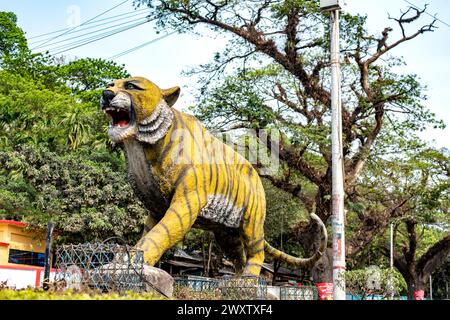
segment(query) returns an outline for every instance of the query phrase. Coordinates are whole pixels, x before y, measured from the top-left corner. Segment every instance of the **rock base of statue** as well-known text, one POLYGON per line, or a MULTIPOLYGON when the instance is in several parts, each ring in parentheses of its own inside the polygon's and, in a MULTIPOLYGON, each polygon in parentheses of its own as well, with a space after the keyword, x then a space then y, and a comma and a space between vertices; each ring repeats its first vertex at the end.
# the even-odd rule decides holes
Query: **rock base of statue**
POLYGON ((164 270, 144 264, 143 269, 143 276, 145 280, 144 287, 144 292, 149 292, 161 294, 166 297, 172 297, 173 294, 174 280, 172 276, 164 270))
MULTIPOLYGON (((86 273, 83 277, 87 278, 83 280, 80 271, 80 277, 78 277, 78 283, 74 283, 80 288, 87 284, 87 287, 92 287, 103 290, 107 292, 111 291, 116 292, 132 291, 153 293, 166 298, 171 298, 173 294, 174 280, 172 276, 164 270, 150 266, 144 263, 137 267, 134 265, 112 262, 101 267, 90 274, 86 273)), ((70 288, 75 288, 73 280, 70 288)), ((68 278, 65 283, 69 283, 68 278)))

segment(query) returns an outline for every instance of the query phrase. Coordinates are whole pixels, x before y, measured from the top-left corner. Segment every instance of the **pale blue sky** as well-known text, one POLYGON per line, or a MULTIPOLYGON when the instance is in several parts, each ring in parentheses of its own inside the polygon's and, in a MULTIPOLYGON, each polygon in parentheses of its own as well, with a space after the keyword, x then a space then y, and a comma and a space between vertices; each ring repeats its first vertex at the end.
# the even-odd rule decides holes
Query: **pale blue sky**
MULTIPOLYGON (((188 88, 193 85, 191 79, 181 76, 181 72, 192 66, 209 61, 215 52, 224 46, 224 38, 203 37, 176 34, 115 60, 124 64, 131 74, 148 77, 162 87, 182 86, 182 96, 177 104, 177 108, 183 108, 193 101, 188 88)), ((392 54, 403 56, 408 65, 400 72, 413 72, 419 75, 428 88, 426 105, 450 126, 450 27, 438 22, 439 29, 432 33, 427 33, 419 38, 397 48, 392 54)), ((18 24, 30 37, 65 28, 72 22, 77 13, 72 8, 79 8, 81 22, 91 19, 100 13, 122 2, 123 0, 108 1, 104 0, 60 0, 56 1, 44 0, 20 0, 12 1, 0 0, 0 11, 14 11, 18 17, 18 24)), ((64 53, 69 56, 107 58, 157 37, 152 24, 150 23, 74 50, 64 53)), ((393 17, 409 5, 403 0, 344 0, 343 5, 344 10, 353 13, 367 14, 369 29, 373 32, 380 32, 387 26, 396 26, 388 17, 388 11, 393 17)), ((429 3, 428 12, 435 15, 450 25, 450 0, 407 0, 418 6, 429 3)), ((429 140, 436 140, 435 146, 450 148, 450 128, 443 130, 428 130, 420 136, 429 140)), ((131 0, 98 19, 132 11, 131 0)), ((40 39, 30 39, 31 43, 40 39)))

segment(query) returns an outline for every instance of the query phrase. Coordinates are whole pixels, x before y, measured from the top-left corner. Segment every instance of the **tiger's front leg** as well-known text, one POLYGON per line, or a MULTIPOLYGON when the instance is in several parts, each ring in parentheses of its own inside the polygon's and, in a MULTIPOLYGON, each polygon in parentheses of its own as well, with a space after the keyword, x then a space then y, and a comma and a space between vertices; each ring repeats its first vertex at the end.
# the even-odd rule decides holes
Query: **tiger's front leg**
POLYGON ((144 251, 144 260, 148 265, 153 266, 158 262, 163 254, 177 243, 182 240, 185 235, 190 229, 194 223, 200 210, 206 204, 206 199, 202 198, 197 191, 188 192, 187 187, 185 183, 181 183, 174 195, 169 208, 163 218, 145 235, 137 243, 136 247, 144 251))
POLYGON ((146 221, 144 227, 141 238, 145 236, 153 227, 157 225, 158 221, 156 218, 155 219, 151 213, 148 216, 146 221))

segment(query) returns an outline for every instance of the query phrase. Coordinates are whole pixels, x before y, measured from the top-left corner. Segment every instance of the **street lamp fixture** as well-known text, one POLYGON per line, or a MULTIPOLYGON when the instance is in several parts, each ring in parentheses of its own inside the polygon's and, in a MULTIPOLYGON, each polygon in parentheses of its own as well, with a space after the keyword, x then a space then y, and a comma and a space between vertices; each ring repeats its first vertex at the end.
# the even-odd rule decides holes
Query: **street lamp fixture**
POLYGON ((339 0, 320 0, 320 7, 322 12, 332 11, 341 9, 339 2, 339 0))

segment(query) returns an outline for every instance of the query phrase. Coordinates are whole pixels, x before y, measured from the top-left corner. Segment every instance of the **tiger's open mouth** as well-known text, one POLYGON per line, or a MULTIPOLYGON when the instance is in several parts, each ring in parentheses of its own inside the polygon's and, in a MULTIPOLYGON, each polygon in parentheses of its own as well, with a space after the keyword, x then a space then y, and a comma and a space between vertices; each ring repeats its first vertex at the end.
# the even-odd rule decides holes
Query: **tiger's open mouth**
POLYGON ((110 120, 108 131, 109 136, 114 143, 118 143, 124 140, 132 137, 136 134, 137 130, 136 118, 133 104, 131 98, 128 94, 119 91, 111 100, 102 98, 101 101, 102 110, 109 116, 110 120))
POLYGON ((134 121, 134 114, 133 105, 130 97, 127 93, 120 92, 115 95, 113 99, 109 100, 102 97, 101 102, 102 108, 105 113, 110 117, 110 128, 119 129, 123 129, 129 127, 134 121))
POLYGON ((110 116, 111 120, 110 124, 112 125, 110 126, 121 128, 125 128, 129 126, 132 121, 132 112, 130 108, 129 110, 122 108, 117 108, 110 106, 105 109, 104 112, 110 116))

